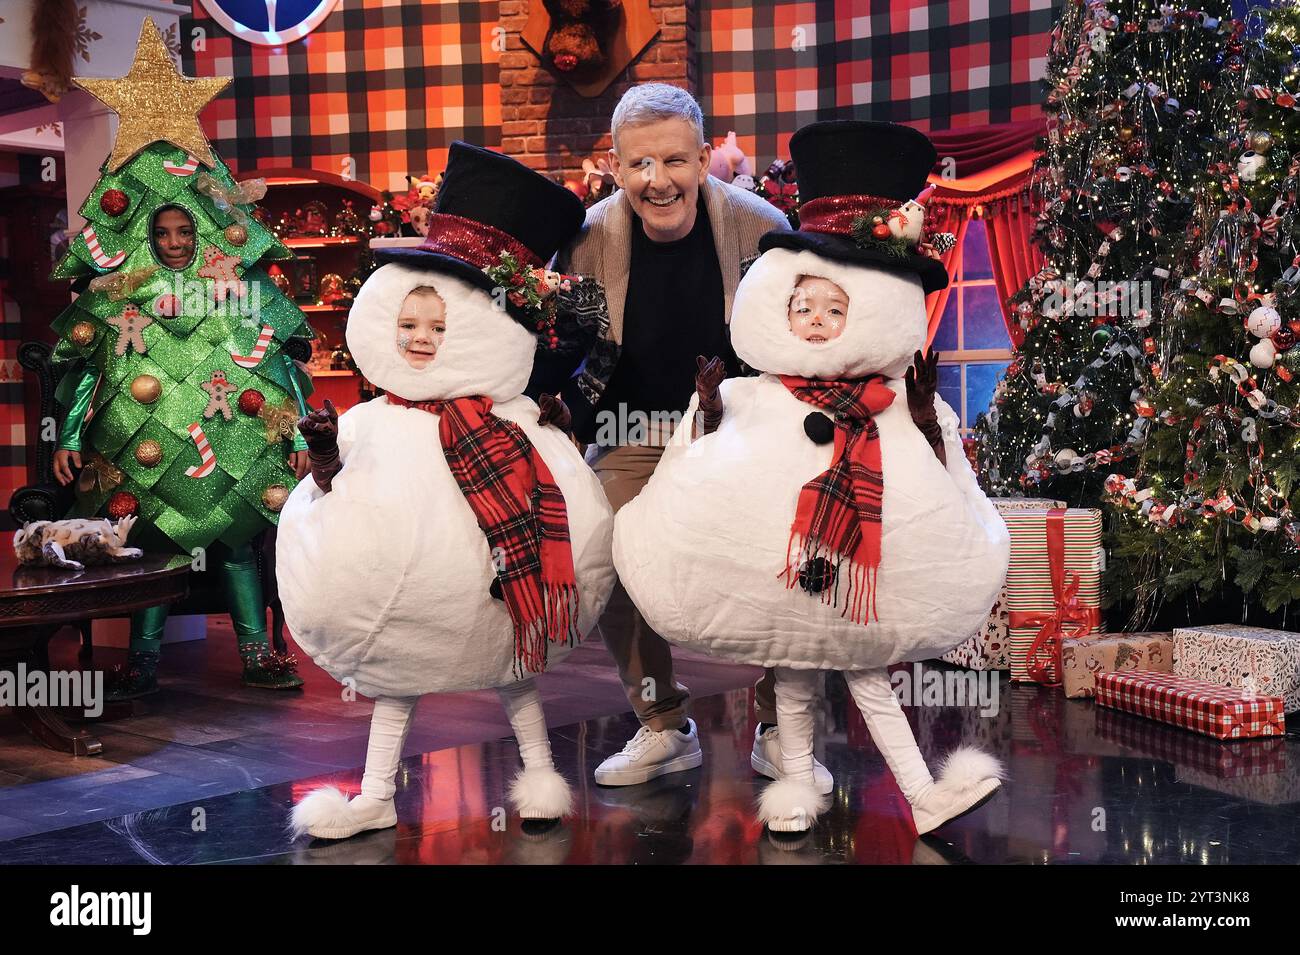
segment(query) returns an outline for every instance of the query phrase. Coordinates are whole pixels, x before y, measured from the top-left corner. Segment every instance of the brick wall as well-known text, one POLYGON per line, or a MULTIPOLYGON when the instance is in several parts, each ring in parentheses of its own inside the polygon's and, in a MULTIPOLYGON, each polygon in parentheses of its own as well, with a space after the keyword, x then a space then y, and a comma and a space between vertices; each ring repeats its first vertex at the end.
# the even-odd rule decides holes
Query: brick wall
POLYGON ((531 4, 542 0, 499 0, 500 25, 506 30, 506 48, 499 60, 499 80, 501 92, 501 150, 546 175, 567 179, 580 178, 582 160, 603 154, 610 146, 609 121, 618 99, 633 84, 650 81, 667 82, 697 93, 699 81, 697 61, 699 0, 650 0, 652 13, 660 32, 645 50, 599 97, 587 99, 540 65, 538 57, 523 44, 520 34, 528 19, 531 4))

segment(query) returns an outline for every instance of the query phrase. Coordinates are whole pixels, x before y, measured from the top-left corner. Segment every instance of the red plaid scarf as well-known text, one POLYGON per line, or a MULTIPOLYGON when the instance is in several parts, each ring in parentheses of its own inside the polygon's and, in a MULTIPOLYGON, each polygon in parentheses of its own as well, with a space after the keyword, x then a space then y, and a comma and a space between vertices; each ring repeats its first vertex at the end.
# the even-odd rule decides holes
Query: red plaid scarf
POLYGON ((876 576, 881 557, 881 511, 884 490, 878 429, 873 418, 891 404, 896 395, 879 376, 850 380, 821 380, 779 375, 783 384, 800 400, 834 413, 835 424, 833 458, 829 468, 802 487, 787 549, 787 565, 783 574, 790 588, 798 581, 798 570, 805 562, 824 556, 834 568, 834 585, 822 591, 823 602, 838 602, 841 561, 848 560, 850 573, 843 614, 862 624, 875 615, 876 576), (790 557, 797 543, 797 556, 790 557))
POLYGON ((546 668, 548 641, 574 643, 577 636, 577 594, 565 500, 545 462, 517 424, 491 414, 492 400, 482 396, 412 402, 389 393, 390 404, 421 409, 439 416, 439 436, 445 459, 490 546, 507 609, 514 626, 516 667, 539 673, 546 668))

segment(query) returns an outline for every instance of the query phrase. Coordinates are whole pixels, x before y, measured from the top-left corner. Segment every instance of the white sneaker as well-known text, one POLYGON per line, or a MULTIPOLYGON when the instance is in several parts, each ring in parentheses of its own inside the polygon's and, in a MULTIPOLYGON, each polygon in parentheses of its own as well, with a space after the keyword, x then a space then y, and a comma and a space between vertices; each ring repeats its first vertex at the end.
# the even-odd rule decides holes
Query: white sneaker
POLYGON ((643 725, 620 752, 604 760, 594 772, 596 784, 608 786, 625 786, 639 784, 663 775, 699 767, 703 761, 695 721, 687 719, 688 732, 684 733, 675 729, 656 731, 643 725))
MULTIPOLYGON (((751 766, 755 772, 770 779, 778 780, 783 779, 781 753, 779 741, 779 727, 774 725, 761 733, 761 725, 756 727, 754 743, 751 755, 751 766)), ((814 784, 819 795, 829 795, 834 790, 834 780, 829 770, 814 757, 813 762, 814 784)))

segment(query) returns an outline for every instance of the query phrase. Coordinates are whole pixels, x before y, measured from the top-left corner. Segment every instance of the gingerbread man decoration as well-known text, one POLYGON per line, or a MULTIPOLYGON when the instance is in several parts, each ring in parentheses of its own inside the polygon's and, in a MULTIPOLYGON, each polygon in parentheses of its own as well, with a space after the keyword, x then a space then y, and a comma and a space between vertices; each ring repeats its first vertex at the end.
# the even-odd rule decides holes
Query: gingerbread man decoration
POLYGON ((227 422, 232 419, 233 413, 228 400, 228 395, 235 390, 235 386, 229 382, 223 370, 214 370, 210 379, 199 386, 210 395, 210 399, 203 412, 204 419, 212 419, 219 411, 227 422))
POLYGON ((118 357, 125 356, 129 345, 139 354, 144 354, 148 351, 142 335, 143 329, 153 323, 152 317, 143 314, 135 304, 128 304, 120 315, 106 319, 107 323, 117 328, 119 334, 116 341, 114 351, 118 357))
POLYGON ((204 265, 198 269, 196 274, 201 277, 215 280, 214 296, 215 302, 224 302, 230 292, 234 291, 237 297, 244 298, 246 291, 246 285, 235 272, 235 266, 241 262, 240 257, 225 255, 218 247, 209 245, 204 251, 204 265))

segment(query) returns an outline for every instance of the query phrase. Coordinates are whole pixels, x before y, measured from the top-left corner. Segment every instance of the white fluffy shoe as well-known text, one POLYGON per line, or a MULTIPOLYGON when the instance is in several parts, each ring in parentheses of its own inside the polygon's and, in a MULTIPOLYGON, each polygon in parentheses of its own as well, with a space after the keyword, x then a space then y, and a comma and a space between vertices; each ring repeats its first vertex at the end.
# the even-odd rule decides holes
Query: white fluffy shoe
MULTIPOLYGON (((766 732, 761 732, 761 724, 755 728, 755 737, 750 761, 752 769, 759 774, 773 780, 783 779, 781 751, 778 726, 770 726, 766 732)), ((830 794, 834 788, 834 779, 829 770, 814 757, 813 762, 814 785, 818 793, 823 795, 830 794)))
POLYGON ((381 800, 359 795, 350 800, 336 787, 324 787, 310 793, 292 809, 290 824, 294 839, 306 833, 315 838, 336 840, 348 838, 364 831, 386 829, 397 825, 397 816, 393 799, 381 800))
POLYGON ((523 820, 548 820, 559 819, 573 813, 573 797, 571 787, 561 774, 549 767, 534 767, 521 770, 512 781, 509 791, 510 801, 523 820))
POLYGON ((829 799, 825 794, 819 792, 814 784, 788 779, 781 779, 767 785, 759 797, 758 816, 771 832, 795 833, 809 831, 819 815, 828 807, 829 799))
POLYGON ((608 786, 624 786, 640 784, 663 775, 699 767, 703 763, 696 725, 693 720, 687 719, 688 734, 675 729, 656 731, 643 725, 620 752, 604 760, 594 772, 596 784, 608 786))
POLYGON ((934 783, 918 799, 912 806, 913 818, 918 835, 924 834, 976 808, 995 794, 1005 776, 1005 770, 1001 762, 990 754, 973 747, 960 747, 948 755, 940 767, 934 783))

